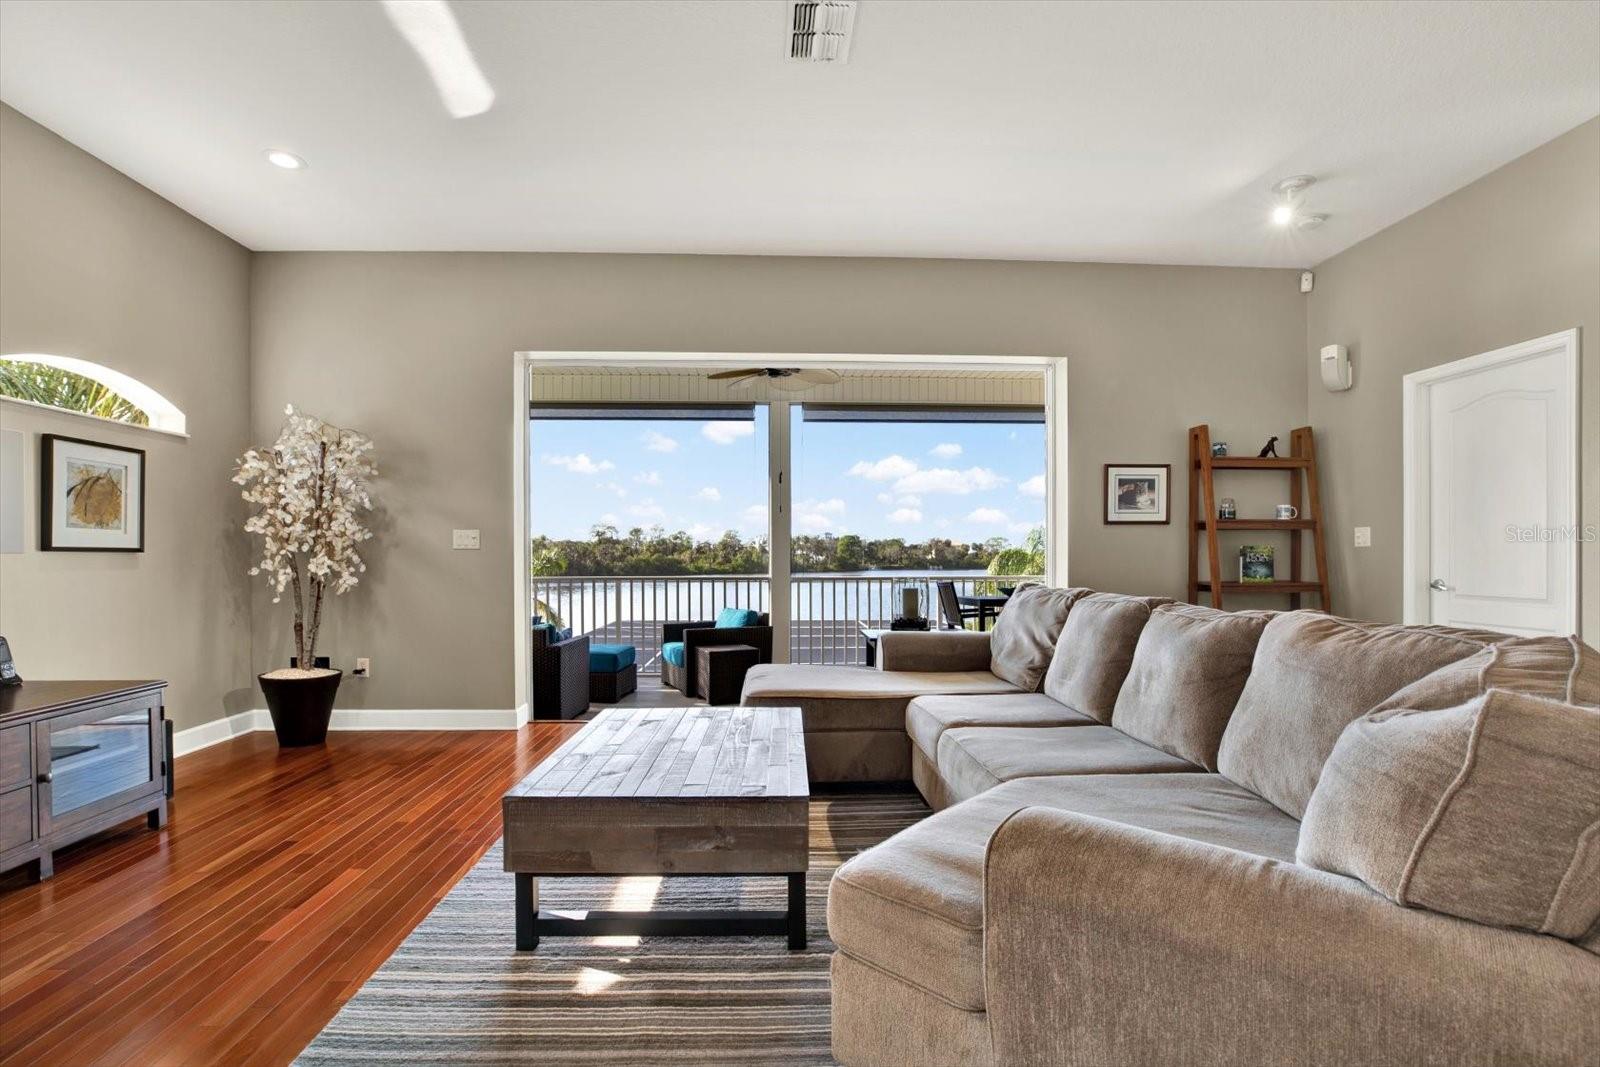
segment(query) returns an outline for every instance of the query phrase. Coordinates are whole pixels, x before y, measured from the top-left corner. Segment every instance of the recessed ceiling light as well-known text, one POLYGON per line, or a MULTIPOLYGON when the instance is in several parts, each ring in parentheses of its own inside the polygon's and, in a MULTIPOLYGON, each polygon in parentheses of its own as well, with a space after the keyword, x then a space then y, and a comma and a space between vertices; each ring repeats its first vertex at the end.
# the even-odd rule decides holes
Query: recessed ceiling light
POLYGON ((279 149, 270 149, 265 152, 266 159, 277 167, 288 170, 295 170, 304 169, 307 165, 304 159, 290 152, 279 149))

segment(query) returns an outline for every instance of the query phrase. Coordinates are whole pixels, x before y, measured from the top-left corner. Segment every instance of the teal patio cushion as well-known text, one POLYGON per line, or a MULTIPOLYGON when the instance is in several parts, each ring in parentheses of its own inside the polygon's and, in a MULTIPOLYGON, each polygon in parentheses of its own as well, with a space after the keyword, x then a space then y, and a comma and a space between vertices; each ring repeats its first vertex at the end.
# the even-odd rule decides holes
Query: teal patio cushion
POLYGON ((631 645, 591 644, 589 652, 589 673, 615 673, 635 663, 635 648, 631 645))
POLYGON ((759 613, 748 609, 724 608, 719 610, 715 622, 716 628, 738 628, 759 625, 759 613))
POLYGON ((662 645, 662 658, 668 663, 679 668, 684 668, 686 661, 686 650, 683 642, 667 642, 662 645))

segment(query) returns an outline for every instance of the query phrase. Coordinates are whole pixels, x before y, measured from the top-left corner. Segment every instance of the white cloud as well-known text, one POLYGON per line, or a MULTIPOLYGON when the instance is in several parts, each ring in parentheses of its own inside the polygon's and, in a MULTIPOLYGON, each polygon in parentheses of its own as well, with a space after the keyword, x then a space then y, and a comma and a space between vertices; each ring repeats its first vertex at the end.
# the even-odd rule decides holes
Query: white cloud
POLYGON ((1038 474, 1027 479, 1020 483, 1018 487, 1019 492, 1024 496, 1041 498, 1046 495, 1045 479, 1043 474, 1038 474))
POLYGON ((998 509, 986 507, 982 507, 974 510, 967 515, 967 520, 982 525, 997 526, 1010 525, 1010 518, 1006 513, 998 509))
POLYGON ((858 461, 846 473, 873 481, 888 481, 910 475, 919 470, 916 463, 896 453, 876 461, 858 461))
POLYGON ((824 500, 804 500, 796 505, 796 511, 807 511, 824 514, 842 514, 846 509, 846 503, 837 497, 824 500))
POLYGON ((810 512, 797 512, 795 516, 795 527, 800 530, 811 532, 828 532, 843 533, 846 528, 829 515, 810 512))
POLYGON ((974 466, 963 470, 947 468, 933 468, 918 470, 899 479, 894 488, 899 493, 951 493, 964 495, 972 492, 993 490, 1006 482, 1005 478, 986 468, 974 466))
POLYGON ((742 515, 746 528, 757 528, 764 531, 768 524, 768 509, 766 505, 756 504, 745 508, 742 515))
POLYGON ((662 453, 673 453, 679 448, 679 443, 675 438, 653 430, 645 432, 641 437, 648 451, 662 453))
POLYGON ((891 512, 887 517, 890 522, 899 523, 916 523, 922 521, 923 513, 915 508, 905 507, 891 512))
POLYGON ((962 454, 963 450, 962 446, 957 443, 941 443, 936 445, 930 450, 931 454, 948 459, 962 454))
POLYGON ((609 492, 613 492, 620 498, 625 498, 628 492, 626 488, 620 484, 614 481, 609 481, 596 484, 597 488, 609 492))
POLYGON ((572 473, 590 475, 615 469, 615 464, 608 460, 593 461, 585 452, 573 456, 555 455, 545 455, 544 464, 563 468, 572 473))
POLYGON ((721 492, 715 487, 711 486, 707 486, 702 488, 694 494, 695 498, 700 500, 713 502, 721 500, 721 492))
POLYGON ((717 421, 704 424, 701 429, 702 436, 719 445, 729 445, 742 438, 754 436, 754 421, 717 421))
POLYGON ((627 510, 629 514, 637 518, 658 520, 665 517, 665 509, 654 501, 648 499, 630 506, 627 510))
POLYGON ((621 518, 614 513, 607 512, 601 515, 600 520, 600 524, 615 527, 621 526, 621 518))
POLYGON ((635 474, 633 480, 638 483, 644 485, 655 486, 660 485, 662 480, 659 472, 653 470, 635 474))
POLYGON ((711 540, 716 538, 720 535, 721 531, 709 524, 701 522, 695 522, 687 527, 687 532, 697 540, 711 540))

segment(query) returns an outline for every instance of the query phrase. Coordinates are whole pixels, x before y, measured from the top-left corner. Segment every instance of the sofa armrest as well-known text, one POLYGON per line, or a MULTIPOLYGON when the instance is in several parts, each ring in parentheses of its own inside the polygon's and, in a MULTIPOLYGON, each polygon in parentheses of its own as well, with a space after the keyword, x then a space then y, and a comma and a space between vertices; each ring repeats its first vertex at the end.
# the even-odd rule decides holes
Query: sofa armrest
POLYGON ((878 639, 877 664, 880 670, 897 671, 940 672, 986 670, 990 667, 990 636, 988 632, 955 630, 951 631, 884 631, 878 639))
POLYGON ((986 997, 997 1063, 1071 1065, 1181 1062, 1185 1064, 1584 1063, 1600 1045, 1600 956, 1548 936, 1487 926, 1390 903, 1356 880, 1070 812, 1032 807, 1014 815, 992 835, 986 856, 984 954, 986 997))

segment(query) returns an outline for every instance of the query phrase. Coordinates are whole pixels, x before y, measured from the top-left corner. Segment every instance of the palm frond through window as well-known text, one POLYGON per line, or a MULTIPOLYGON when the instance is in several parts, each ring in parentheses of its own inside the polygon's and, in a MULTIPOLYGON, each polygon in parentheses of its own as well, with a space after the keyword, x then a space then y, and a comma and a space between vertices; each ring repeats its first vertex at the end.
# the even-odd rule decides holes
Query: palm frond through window
POLYGON ((0 395, 47 406, 141 426, 149 426, 149 416, 145 411, 102 383, 74 372, 33 362, 0 359, 0 395))

